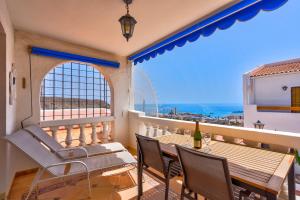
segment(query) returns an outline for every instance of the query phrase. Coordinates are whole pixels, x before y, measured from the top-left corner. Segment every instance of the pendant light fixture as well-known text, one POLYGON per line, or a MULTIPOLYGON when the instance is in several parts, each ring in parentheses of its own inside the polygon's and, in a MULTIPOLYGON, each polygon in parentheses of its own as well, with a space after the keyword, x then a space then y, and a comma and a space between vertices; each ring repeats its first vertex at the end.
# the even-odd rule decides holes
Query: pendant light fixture
POLYGON ((126 9, 127 11, 126 15, 122 16, 119 20, 120 24, 121 24, 121 28, 123 36, 126 38, 126 39, 128 43, 129 38, 131 38, 132 37, 135 25, 137 22, 129 13, 129 4, 133 3, 132 2, 132 0, 123 0, 126 5, 126 9))

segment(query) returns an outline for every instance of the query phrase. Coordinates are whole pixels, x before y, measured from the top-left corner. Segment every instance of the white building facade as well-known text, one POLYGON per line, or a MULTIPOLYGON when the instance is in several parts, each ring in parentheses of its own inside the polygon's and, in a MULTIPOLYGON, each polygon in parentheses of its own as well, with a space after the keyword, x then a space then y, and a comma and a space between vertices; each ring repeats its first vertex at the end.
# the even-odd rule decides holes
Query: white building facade
POLYGON ((243 75, 244 119, 244 126, 248 128, 253 128, 255 122, 260 121, 264 124, 264 128, 267 129, 281 131, 286 131, 298 133, 300 132, 300 113, 299 109, 300 95, 299 93, 300 89, 300 59, 296 59, 277 63, 267 64, 257 68, 243 75))

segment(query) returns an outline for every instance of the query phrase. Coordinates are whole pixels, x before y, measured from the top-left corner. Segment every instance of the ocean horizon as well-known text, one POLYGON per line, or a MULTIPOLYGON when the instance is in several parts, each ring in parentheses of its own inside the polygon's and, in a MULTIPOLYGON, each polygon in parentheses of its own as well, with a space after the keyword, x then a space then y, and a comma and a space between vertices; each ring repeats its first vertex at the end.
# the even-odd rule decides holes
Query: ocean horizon
MULTIPOLYGON (((165 103, 161 104, 158 104, 158 113, 161 114, 167 114, 169 113, 176 108, 176 112, 179 113, 184 113, 201 114, 206 116, 215 117, 224 117, 230 115, 243 115, 243 106, 242 104, 234 103, 184 103, 172 103, 170 104, 165 103)), ((135 107, 136 110, 145 111, 146 113, 151 114, 156 113, 156 106, 152 104, 140 105, 142 104, 136 104, 135 107)))

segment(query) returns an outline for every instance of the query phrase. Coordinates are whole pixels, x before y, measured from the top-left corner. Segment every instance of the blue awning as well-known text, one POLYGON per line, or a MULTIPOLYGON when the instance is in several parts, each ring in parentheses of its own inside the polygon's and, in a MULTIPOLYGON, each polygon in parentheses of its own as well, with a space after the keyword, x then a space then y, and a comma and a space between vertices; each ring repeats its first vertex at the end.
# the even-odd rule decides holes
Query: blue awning
POLYGON ((98 58, 89 57, 76 54, 72 54, 70 53, 52 50, 47 49, 38 47, 31 47, 31 53, 33 54, 45 56, 58 58, 60 59, 77 61, 90 63, 108 67, 119 68, 120 64, 119 62, 111 61, 98 58))
POLYGON ((146 60, 148 60, 164 53, 167 51, 173 50, 175 46, 180 47, 184 46, 188 42, 186 41, 192 42, 196 41, 201 35, 207 37, 213 34, 216 29, 223 30, 227 29, 233 25, 237 21, 243 22, 251 19, 257 15, 261 11, 272 11, 280 7, 285 4, 289 0, 242 0, 242 1, 220 12, 215 15, 197 23, 187 28, 182 31, 175 34, 166 39, 147 48, 133 55, 131 55, 128 59, 134 62, 134 64, 141 63, 146 60))

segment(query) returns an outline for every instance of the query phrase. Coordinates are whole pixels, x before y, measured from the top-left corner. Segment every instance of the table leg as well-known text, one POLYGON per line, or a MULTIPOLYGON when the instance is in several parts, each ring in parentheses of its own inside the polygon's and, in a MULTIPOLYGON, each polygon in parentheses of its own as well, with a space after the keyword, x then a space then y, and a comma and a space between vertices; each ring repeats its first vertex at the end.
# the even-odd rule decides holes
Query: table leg
POLYGON ((295 180, 294 169, 294 165, 293 163, 289 171, 288 176, 288 186, 289 200, 295 200, 295 180))
POLYGON ((137 166, 138 178, 137 176, 138 180, 138 199, 140 199, 143 193, 142 182, 142 177, 143 169, 140 156, 139 150, 139 148, 137 152, 138 156, 138 161, 137 166))

